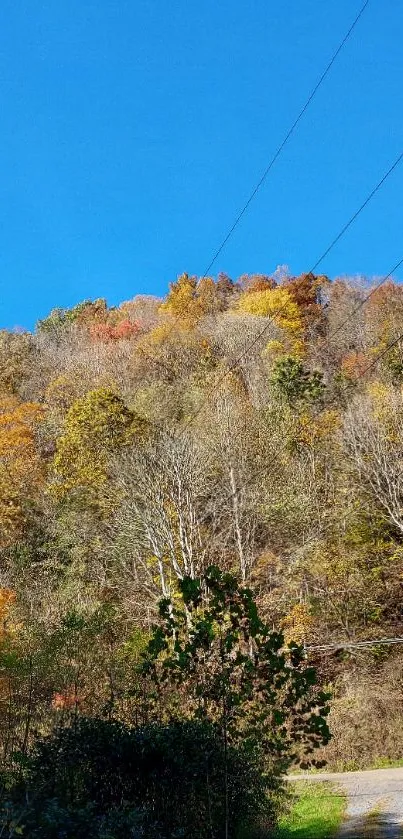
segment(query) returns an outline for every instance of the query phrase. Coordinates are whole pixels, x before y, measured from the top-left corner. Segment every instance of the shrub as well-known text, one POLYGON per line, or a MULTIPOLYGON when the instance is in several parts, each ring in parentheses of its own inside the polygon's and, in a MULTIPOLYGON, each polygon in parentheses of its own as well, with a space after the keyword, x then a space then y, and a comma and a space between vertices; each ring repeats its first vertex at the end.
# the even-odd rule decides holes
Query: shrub
POLYGON ((260 818, 272 823, 275 815, 277 789, 268 798, 268 779, 260 770, 259 763, 241 748, 228 747, 226 759, 223 743, 217 728, 207 721, 178 722, 133 729, 116 722, 82 718, 71 728, 62 728, 50 737, 37 743, 28 760, 23 779, 18 782, 12 793, 15 813, 24 808, 24 802, 28 800, 28 808, 21 821, 26 839, 128 839, 135 836, 144 839, 167 839, 172 836, 187 839, 222 839, 225 826, 224 777, 227 774, 230 818, 229 835, 236 836, 246 822, 258 824, 260 818))

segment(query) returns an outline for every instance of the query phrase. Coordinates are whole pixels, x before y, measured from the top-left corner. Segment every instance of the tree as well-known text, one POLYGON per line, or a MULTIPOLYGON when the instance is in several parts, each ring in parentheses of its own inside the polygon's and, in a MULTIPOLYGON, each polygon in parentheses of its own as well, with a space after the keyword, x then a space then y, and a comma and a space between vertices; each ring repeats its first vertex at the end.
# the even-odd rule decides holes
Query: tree
POLYGON ((4 392, 10 394, 19 395, 20 388, 26 379, 29 368, 33 361, 33 356, 34 344, 32 336, 26 332, 9 332, 5 330, 0 330, 0 392, 4 392))
POLYGON ((257 274, 250 275, 246 274, 241 276, 238 280, 238 284, 242 287, 243 290, 249 294, 259 292, 275 289, 277 285, 276 280, 267 275, 257 274))
POLYGON ((78 719, 73 726, 59 728, 50 736, 39 741, 28 757, 18 783, 11 786, 12 816, 23 809, 24 835, 31 839, 55 839, 62 835, 70 839, 123 839, 139 835, 147 839, 181 836, 185 839, 222 839, 224 820, 223 798, 221 793, 224 768, 228 770, 231 835, 238 835, 245 827, 258 826, 259 816, 264 815, 267 821, 274 816, 274 803, 267 800, 264 781, 245 750, 229 748, 225 763, 223 746, 216 727, 205 721, 177 721, 166 724, 157 723, 135 728, 110 719, 78 719))
POLYGON ((292 356, 288 355, 280 358, 274 363, 271 375, 271 382, 279 392, 286 400, 292 404, 302 401, 309 401, 313 402, 321 399, 324 393, 325 387, 321 373, 317 371, 310 372, 305 369, 301 361, 292 356))
POLYGON ((53 491, 61 498, 72 490, 83 490, 96 491, 106 482, 108 458, 115 451, 128 444, 135 436, 145 432, 145 423, 137 418, 126 406, 121 398, 114 392, 105 388, 99 388, 76 400, 67 413, 63 432, 57 443, 57 448, 54 460, 54 470, 56 478, 53 491))
POLYGON ((119 576, 130 596, 140 600, 148 613, 159 596, 170 596, 176 590, 179 580, 187 575, 194 577, 201 573, 204 567, 207 548, 202 523, 211 480, 207 458, 189 435, 176 438, 163 433, 158 439, 151 439, 141 448, 128 448, 115 458, 113 472, 120 499, 114 522, 114 552, 119 562, 119 576))
POLYGON ((263 537, 262 521, 258 511, 257 498, 259 491, 251 477, 254 470, 262 467, 270 452, 270 443, 263 424, 251 406, 245 389, 234 374, 229 374, 218 390, 212 388, 214 395, 207 403, 199 419, 197 430, 198 440, 203 440, 207 458, 214 463, 216 474, 216 489, 206 507, 205 514, 210 526, 209 543, 211 557, 214 543, 221 547, 221 561, 225 567, 236 570, 244 584, 249 580, 259 543, 263 537))
POLYGON ((185 323, 193 324, 199 318, 202 313, 197 297, 197 277, 189 276, 186 272, 178 277, 177 281, 170 284, 170 290, 166 300, 161 305, 161 311, 166 312, 180 319, 185 323))
POLYGON ((258 749, 275 775, 283 773, 293 760, 310 762, 314 749, 327 742, 330 736, 326 723, 328 695, 316 687, 316 672, 305 663, 303 649, 293 641, 287 646, 281 633, 274 631, 260 618, 252 591, 240 585, 233 575, 221 572, 216 566, 210 566, 201 578, 184 577, 179 584, 181 599, 162 599, 160 603, 160 623, 155 629, 145 657, 144 671, 161 683, 171 680, 179 686, 177 713, 208 719, 220 725, 225 743, 248 743, 252 751, 258 749))
POLYGON ((323 304, 323 290, 328 288, 330 282, 326 276, 316 276, 310 272, 296 277, 288 278, 285 284, 285 287, 293 300, 299 307, 303 321, 305 330, 311 329, 315 327, 323 331, 325 323, 323 304))
POLYGON ((90 326, 89 330, 92 338, 107 343, 111 341, 115 341, 124 339, 128 340, 138 335, 140 331, 139 325, 127 319, 122 319, 115 325, 108 323, 96 323, 90 326))
POLYGON ((347 412, 344 429, 344 441, 351 470, 363 494, 374 502, 385 518, 396 527, 399 532, 403 534, 403 463, 401 454, 403 443, 403 398, 400 392, 386 387, 373 388, 367 394, 357 399, 347 412))
POLYGON ((246 292, 240 297, 237 303, 237 310, 248 314, 272 319, 273 323, 281 330, 282 335, 278 344, 279 348, 288 348, 296 354, 302 353, 303 324, 300 310, 298 305, 292 298, 286 287, 282 286, 258 291, 246 292))
POLYGON ((8 396, 0 400, 0 546, 5 546, 22 532, 29 501, 38 496, 38 491, 44 480, 44 470, 40 458, 36 438, 36 432, 39 424, 43 418, 43 410, 40 405, 33 403, 21 403, 16 397, 8 396))

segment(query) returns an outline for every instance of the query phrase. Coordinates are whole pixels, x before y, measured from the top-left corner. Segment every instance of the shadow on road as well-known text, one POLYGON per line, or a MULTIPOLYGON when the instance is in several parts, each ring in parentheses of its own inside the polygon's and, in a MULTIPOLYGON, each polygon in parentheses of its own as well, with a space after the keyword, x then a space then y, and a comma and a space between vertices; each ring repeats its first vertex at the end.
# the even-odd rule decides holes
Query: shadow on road
POLYGON ((402 835, 402 825, 396 821, 394 813, 383 812, 381 813, 372 813, 365 816, 357 816, 349 818, 347 822, 343 825, 338 835, 337 839, 401 839, 402 835))

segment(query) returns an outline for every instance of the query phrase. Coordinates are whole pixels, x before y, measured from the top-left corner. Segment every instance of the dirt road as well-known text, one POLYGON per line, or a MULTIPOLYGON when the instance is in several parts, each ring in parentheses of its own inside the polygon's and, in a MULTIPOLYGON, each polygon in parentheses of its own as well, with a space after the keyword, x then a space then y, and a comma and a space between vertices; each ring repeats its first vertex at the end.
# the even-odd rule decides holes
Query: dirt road
POLYGON ((326 773, 299 775, 299 779, 309 780, 309 782, 328 781, 335 787, 346 793, 348 804, 346 820, 339 835, 341 839, 360 839, 366 837, 373 839, 403 839, 403 768, 397 768, 341 773, 326 773))

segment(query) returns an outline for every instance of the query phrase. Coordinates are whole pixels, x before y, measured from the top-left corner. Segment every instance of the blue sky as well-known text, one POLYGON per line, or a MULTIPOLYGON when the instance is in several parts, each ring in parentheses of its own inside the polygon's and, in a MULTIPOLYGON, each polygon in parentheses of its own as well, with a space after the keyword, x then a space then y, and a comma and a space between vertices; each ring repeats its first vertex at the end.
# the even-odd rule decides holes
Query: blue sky
MULTIPOLYGON (((168 282, 184 271, 201 274, 361 5, 361 0, 202 0, 3 0, 0 37, 1 109, 0 154, 1 166, 0 245, 1 263, 0 327, 31 327, 54 306, 70 306, 85 298, 106 297, 112 305, 140 293, 165 294, 168 282)), ((264 186, 214 267, 235 277, 244 272, 269 272, 286 263, 294 274, 308 269, 403 148, 403 7, 394 0, 371 0, 356 30, 264 186)), ((401 165, 320 268, 331 276, 347 273, 386 274, 403 254, 403 169, 401 165)))

